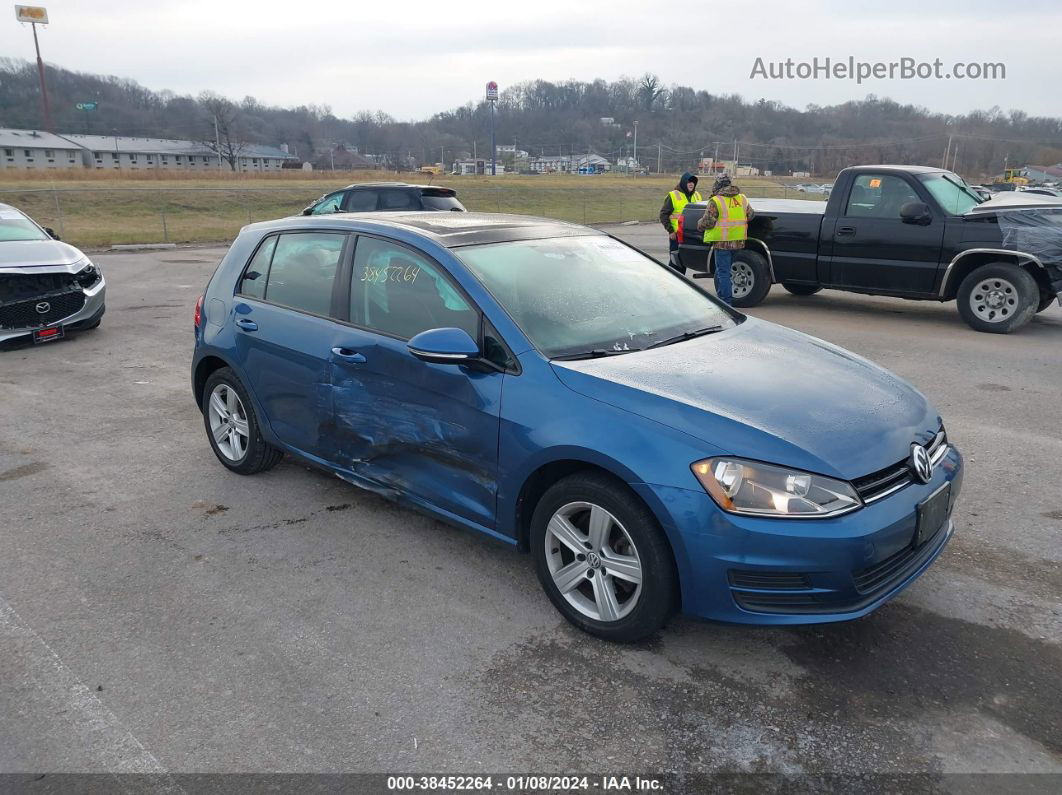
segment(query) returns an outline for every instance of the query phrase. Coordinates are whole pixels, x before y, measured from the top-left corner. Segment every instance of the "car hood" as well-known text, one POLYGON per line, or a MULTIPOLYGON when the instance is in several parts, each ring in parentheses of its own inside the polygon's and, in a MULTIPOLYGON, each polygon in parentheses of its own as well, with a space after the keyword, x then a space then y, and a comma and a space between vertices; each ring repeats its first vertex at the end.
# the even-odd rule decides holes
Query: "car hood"
POLYGON ((914 441, 925 443, 940 429, 940 418, 924 396, 901 378, 856 355, 822 340, 754 318, 748 318, 736 328, 656 349, 605 358, 551 363, 561 382, 574 391, 690 434, 708 444, 706 455, 718 452, 791 466, 849 480, 869 474, 906 458, 914 441))
POLYGON ((84 254, 74 246, 55 240, 31 240, 29 241, 8 241, 0 242, 0 268, 26 268, 56 265, 68 265, 84 258, 84 254))

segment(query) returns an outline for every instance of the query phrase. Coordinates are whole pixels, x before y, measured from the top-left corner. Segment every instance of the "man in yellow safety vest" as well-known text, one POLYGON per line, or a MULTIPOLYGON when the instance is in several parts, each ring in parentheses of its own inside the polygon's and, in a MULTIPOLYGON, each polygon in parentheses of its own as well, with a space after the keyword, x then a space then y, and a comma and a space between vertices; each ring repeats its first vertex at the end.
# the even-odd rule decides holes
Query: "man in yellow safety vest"
POLYGON ((717 296, 729 305, 733 303, 732 270, 733 251, 744 248, 749 224, 755 214, 747 199, 725 174, 716 180, 704 214, 697 224, 698 230, 704 232, 703 242, 711 244, 715 267, 715 283, 717 296))
POLYGON ((669 250, 670 254, 669 263, 673 268, 681 273, 685 273, 685 269, 680 263, 678 257, 679 244, 677 238, 678 220, 682 215, 682 211, 688 203, 703 201, 701 194, 696 191, 698 179, 696 175, 686 172, 681 177, 675 189, 667 193, 660 211, 659 219, 669 235, 669 250))

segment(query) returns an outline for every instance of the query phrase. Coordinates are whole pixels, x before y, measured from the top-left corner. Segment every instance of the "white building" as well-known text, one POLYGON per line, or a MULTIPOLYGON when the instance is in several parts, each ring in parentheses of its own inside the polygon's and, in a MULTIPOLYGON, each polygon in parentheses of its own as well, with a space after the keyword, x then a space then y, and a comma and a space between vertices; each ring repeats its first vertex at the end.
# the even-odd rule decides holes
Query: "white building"
POLYGON ((82 166, 82 148, 61 136, 38 131, 7 129, 0 129, 0 151, 2 155, 0 162, 1 168, 37 169, 78 168, 82 166))
MULTIPOLYGON (((6 168, 82 168, 140 170, 206 170, 229 169, 228 162, 219 161, 218 155, 202 142, 180 140, 72 134, 56 135, 26 130, 0 130, 0 146, 4 151, 2 166, 6 168)), ((244 145, 237 160, 237 168, 241 171, 279 171, 285 161, 294 159, 285 149, 255 144, 244 145)))
POLYGON ((529 165, 531 171, 542 173, 578 173, 582 170, 599 173, 610 170, 611 166, 606 159, 596 154, 578 155, 573 156, 557 154, 559 155, 545 155, 532 160, 529 165))

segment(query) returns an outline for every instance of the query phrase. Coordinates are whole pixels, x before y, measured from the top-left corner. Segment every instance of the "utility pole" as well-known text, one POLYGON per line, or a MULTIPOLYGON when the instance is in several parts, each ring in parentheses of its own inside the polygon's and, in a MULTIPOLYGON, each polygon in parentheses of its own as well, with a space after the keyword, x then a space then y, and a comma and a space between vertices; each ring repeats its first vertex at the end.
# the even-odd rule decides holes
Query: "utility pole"
POLYGON ((214 117, 214 121, 216 145, 216 149, 218 158, 218 163, 219 171, 223 170, 223 164, 220 143, 219 129, 217 115, 215 112, 214 117))
POLYGON ((37 24, 48 24, 47 12, 41 8, 17 6, 16 10, 18 21, 30 23, 32 28, 41 93, 42 113, 44 128, 47 132, 55 134, 54 126, 51 115, 46 83, 45 69, 40 53, 37 29, 37 24))
POLYGON ((637 148, 638 121, 636 119, 633 124, 634 124, 633 151, 633 157, 635 168, 635 172, 634 176, 637 177, 639 166, 638 167, 637 148))
POLYGON ((441 145, 440 150, 440 167, 445 169, 445 156, 444 151, 445 147, 441 145))
POLYGON ((717 170, 716 164, 718 161, 718 155, 720 143, 716 141, 713 157, 712 163, 712 167, 713 175, 717 170))
POLYGON ((738 144, 737 139, 734 140, 733 163, 733 167, 735 172, 732 176, 736 177, 737 163, 738 148, 738 144))
POLYGON ((662 144, 658 141, 658 153, 657 174, 659 175, 662 170, 662 144))
POLYGON ((944 156, 942 160, 942 168, 947 168, 949 158, 951 151, 953 135, 949 134, 947 144, 945 150, 944 156))

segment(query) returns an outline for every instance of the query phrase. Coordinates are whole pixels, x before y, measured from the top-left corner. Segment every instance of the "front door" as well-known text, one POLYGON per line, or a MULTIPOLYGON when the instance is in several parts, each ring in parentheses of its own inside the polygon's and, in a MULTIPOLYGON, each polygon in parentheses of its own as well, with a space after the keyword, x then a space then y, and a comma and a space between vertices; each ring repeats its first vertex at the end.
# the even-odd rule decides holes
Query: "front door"
POLYGON ((828 274, 821 274, 823 282, 838 287, 897 293, 931 293, 935 283, 944 231, 944 218, 936 215, 928 226, 905 223, 900 218, 900 207, 909 202, 925 202, 929 198, 920 196, 913 185, 896 174, 861 174, 854 180, 843 214, 836 218, 824 257, 820 261, 820 265, 828 263, 828 274))
POLYGON ((248 265, 233 303, 237 351, 251 390, 265 411, 264 420, 281 441, 306 454, 321 455, 321 428, 331 417, 331 358, 341 326, 330 318, 347 234, 324 232, 294 232, 266 237, 248 265))
POLYGON ((416 497, 435 507, 488 527, 494 526, 500 403, 505 374, 463 366, 425 363, 408 353, 407 340, 421 331, 443 327, 460 327, 479 340, 480 315, 437 262, 403 245, 384 239, 362 236, 357 241, 352 264, 347 317, 350 323, 333 357, 333 422, 329 457, 342 468, 378 486, 416 497))

